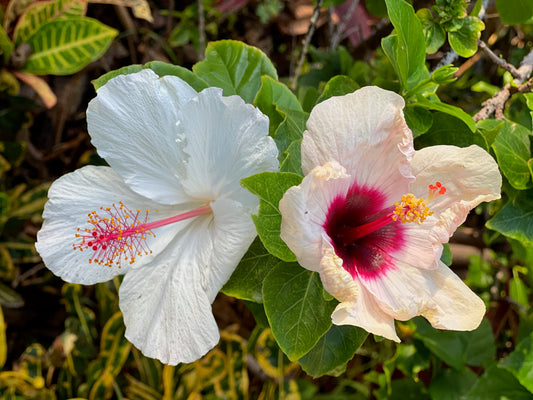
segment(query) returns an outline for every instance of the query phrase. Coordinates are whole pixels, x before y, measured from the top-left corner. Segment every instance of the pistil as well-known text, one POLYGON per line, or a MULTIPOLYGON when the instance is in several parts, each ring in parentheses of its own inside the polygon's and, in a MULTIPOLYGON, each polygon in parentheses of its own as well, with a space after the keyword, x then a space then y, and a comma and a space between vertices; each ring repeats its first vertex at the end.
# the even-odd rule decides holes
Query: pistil
POLYGON ((89 212, 87 223, 93 226, 89 228, 78 228, 75 237, 82 241, 73 244, 73 249, 82 251, 89 250, 94 252, 88 262, 108 266, 116 266, 120 268, 123 261, 132 264, 138 256, 150 254, 151 251, 146 242, 148 236, 155 237, 152 230, 211 212, 210 205, 205 205, 190 211, 157 221, 148 222, 149 209, 143 212, 139 209, 134 212, 128 208, 121 202, 108 208, 100 207, 103 217, 95 211, 89 212))

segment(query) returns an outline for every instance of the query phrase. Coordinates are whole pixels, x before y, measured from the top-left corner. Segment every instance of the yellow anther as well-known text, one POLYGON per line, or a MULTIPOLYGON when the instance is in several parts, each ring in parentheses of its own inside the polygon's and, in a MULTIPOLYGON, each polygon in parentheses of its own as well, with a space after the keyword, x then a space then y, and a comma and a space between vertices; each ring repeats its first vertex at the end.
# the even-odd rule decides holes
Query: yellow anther
POLYGON ((400 202, 395 202, 395 209, 393 212, 393 220, 399 220, 403 223, 408 223, 415 222, 420 225, 427 217, 433 214, 425 204, 423 199, 416 198, 414 195, 409 193, 410 194, 403 195, 400 202))

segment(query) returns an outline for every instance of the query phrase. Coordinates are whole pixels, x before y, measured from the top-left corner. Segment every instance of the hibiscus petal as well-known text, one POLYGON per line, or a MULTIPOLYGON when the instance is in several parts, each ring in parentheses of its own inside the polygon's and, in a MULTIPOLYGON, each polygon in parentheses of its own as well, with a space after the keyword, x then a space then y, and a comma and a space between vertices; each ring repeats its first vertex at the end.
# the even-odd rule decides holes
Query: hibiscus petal
POLYGON ((446 189, 446 193, 438 197, 428 204, 435 218, 431 235, 431 239, 436 242, 447 242, 449 237, 465 220, 469 211, 483 201, 490 201, 500 198, 502 179, 495 161, 487 152, 475 145, 465 148, 441 145, 424 148, 416 152, 412 161, 412 170, 417 179, 411 186, 411 192, 422 199, 428 195, 428 185, 434 185, 439 181, 446 189))
POLYGON ((190 200, 184 191, 181 182, 185 175, 186 155, 183 151, 183 137, 179 136, 178 121, 178 112, 188 101, 197 96, 197 92, 181 79, 173 76, 158 77, 153 71, 146 69, 134 74, 122 75, 112 79, 97 91, 97 97, 89 103, 87 114, 88 129, 94 144, 100 154, 135 192, 164 204, 175 204, 190 200))
POLYGON ((395 330, 394 318, 384 312, 381 308, 375 301, 372 294, 368 293, 364 287, 360 287, 358 301, 350 302, 343 302, 338 305, 332 314, 332 322, 337 325, 351 325, 360 327, 373 334, 378 335, 397 342, 401 342, 395 330))
POLYGON ((296 256, 300 265, 309 270, 318 272, 323 254, 322 246, 324 238, 329 242, 324 230, 324 225, 329 207, 333 200, 340 195, 345 195, 352 181, 351 177, 347 175, 345 169, 336 162, 332 162, 316 168, 304 178, 300 185, 290 188, 284 195, 278 205, 282 216, 281 231, 281 237, 296 256))
POLYGON ((415 316, 421 315, 427 318, 433 326, 440 329, 471 330, 478 326, 485 312, 484 302, 470 289, 447 267, 439 260, 437 269, 431 270, 421 270, 407 265, 403 265, 396 269, 388 271, 377 279, 360 279, 361 284, 367 291, 373 295, 374 299, 380 306, 383 312, 398 320, 407 320, 415 316))
MULTIPOLYGON (((162 219, 182 212, 181 208, 163 206, 140 196, 131 190, 111 168, 88 166, 65 175, 53 183, 48 193, 49 199, 45 206, 43 215, 44 221, 42 228, 38 233, 36 247, 48 268, 67 282, 90 284, 106 281, 119 274, 123 274, 130 269, 130 263, 122 263, 121 268, 104 266, 88 262, 95 252, 88 249, 84 251, 74 251, 72 245, 79 241, 75 236, 78 228, 91 228, 87 221, 89 211, 100 211, 100 207, 109 207, 114 203, 121 201, 132 210, 158 209, 157 217, 162 219)), ((147 246, 152 250, 152 254, 138 257, 134 266, 140 266, 150 261, 169 241, 180 229, 179 223, 159 229, 156 240, 150 236, 147 240, 147 246)))
POLYGON ((213 199, 221 197, 232 198, 242 203, 247 202, 254 208, 257 199, 239 185, 240 179, 264 171, 274 171, 278 169, 277 148, 272 138, 268 136, 268 118, 256 108, 246 103, 238 96, 222 97, 220 89, 208 88, 200 93, 180 111, 180 129, 187 138, 185 151, 189 157, 187 165, 187 177, 182 184, 189 195, 196 198, 213 199))
MULTIPOLYGON (((227 281, 257 235, 256 229, 253 223, 250 212, 238 202, 230 199, 219 199, 211 204, 214 217, 214 223, 211 230, 213 247, 213 251, 209 265, 205 268, 204 289, 208 296, 210 302, 212 303, 223 284, 227 281)), ((255 197, 256 207, 258 207, 258 201, 255 197)))
POLYGON ((197 218, 187 226, 153 262, 144 267, 130 270, 123 280, 119 292, 119 305, 124 317, 126 329, 125 336, 148 357, 156 358, 166 364, 175 365, 181 362, 191 362, 199 358, 216 345, 219 339, 219 332, 211 308, 209 296, 204 289, 204 268, 210 268, 209 262, 212 251, 212 242, 207 228, 212 221, 212 215, 205 215, 197 218))
POLYGON ((414 152, 411 132, 404 121, 402 109, 404 105, 402 97, 392 92, 375 87, 364 87, 351 94, 331 98, 319 104, 313 109, 307 122, 307 129, 302 140, 302 168, 305 174, 318 165, 322 165, 335 159, 351 174, 358 185, 378 188, 389 197, 389 203, 396 201, 407 191, 409 182, 414 179, 410 173, 409 160, 414 152))
POLYGON ((198 217, 186 227, 152 263, 142 268, 129 271, 122 284, 119 293, 121 309, 124 315, 126 327, 126 337, 146 355, 174 365, 180 362, 191 362, 201 357, 218 342, 219 335, 210 305, 220 289, 230 276, 256 235, 256 231, 250 216, 241 204, 229 199, 219 199, 211 205, 213 214, 198 217))

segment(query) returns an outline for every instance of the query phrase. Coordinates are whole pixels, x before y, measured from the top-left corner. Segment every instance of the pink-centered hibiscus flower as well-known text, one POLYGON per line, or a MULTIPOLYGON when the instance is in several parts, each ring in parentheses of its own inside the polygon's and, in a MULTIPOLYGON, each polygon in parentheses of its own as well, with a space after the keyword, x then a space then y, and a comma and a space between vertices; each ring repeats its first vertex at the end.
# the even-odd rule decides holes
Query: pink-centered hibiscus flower
POLYGON ((146 355, 172 365, 196 360, 218 343, 219 333, 210 305, 256 236, 251 216, 258 208, 258 199, 240 186, 239 181, 251 174, 278 169, 276 145, 268 135, 268 118, 238 96, 222 97, 221 89, 209 88, 198 93, 182 80, 173 76, 159 77, 149 69, 134 74, 118 76, 104 85, 90 103, 87 112, 88 129, 96 149, 111 167, 86 166, 62 177, 52 184, 43 216, 44 221, 36 246, 47 267, 68 282, 90 284, 106 281, 119 274, 126 274, 119 290, 119 303, 126 327, 126 337, 146 355))
POLYGON ((326 100, 312 110, 301 147, 304 178, 301 184, 288 190, 279 205, 282 216, 281 236, 304 268, 319 273, 325 289, 340 302, 332 314, 333 324, 358 326, 373 333, 399 342, 393 320, 407 320, 418 315, 425 316, 436 329, 471 330, 478 326, 485 312, 484 304, 440 259, 443 247, 458 226, 464 222, 469 211, 481 202, 500 198, 501 178, 497 165, 488 153, 478 147, 433 146, 414 152, 412 135, 403 118, 404 101, 399 95, 376 87, 365 87, 351 94, 326 100))

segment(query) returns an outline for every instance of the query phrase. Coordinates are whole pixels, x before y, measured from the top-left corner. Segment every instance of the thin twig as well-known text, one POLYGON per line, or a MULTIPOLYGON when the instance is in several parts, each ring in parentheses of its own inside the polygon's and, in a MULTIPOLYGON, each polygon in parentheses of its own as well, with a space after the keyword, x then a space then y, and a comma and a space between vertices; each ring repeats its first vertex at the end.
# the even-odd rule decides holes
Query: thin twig
POLYGON ((201 60, 204 58, 206 38, 205 31, 205 20, 204 11, 203 7, 202 0, 197 0, 198 4, 198 8, 199 30, 199 59, 201 60))
POLYGON ((497 65, 503 69, 511 73, 514 78, 520 78, 519 71, 511 64, 502 58, 498 57, 482 40, 478 40, 478 45, 481 50, 497 65))
POLYGON ((342 39, 344 30, 348 22, 354 13, 356 8, 359 3, 359 0, 352 0, 349 7, 344 15, 335 32, 331 40, 330 48, 333 50, 336 48, 342 39))
POLYGON ((314 33, 322 5, 324 0, 318 0, 311 18, 310 25, 304 41, 302 51, 299 58, 295 71, 294 75, 290 78, 290 86, 292 90, 296 89, 297 82, 300 75, 305 58, 307 54, 309 45, 312 37, 314 33))
POLYGON ((495 117, 498 119, 504 119, 503 111, 506 101, 515 93, 527 93, 531 91, 533 84, 533 78, 524 83, 523 82, 530 76, 533 71, 533 49, 522 61, 520 66, 516 71, 516 78, 513 86, 509 83, 507 84, 497 93, 490 99, 482 103, 482 109, 474 115, 473 119, 477 122, 487 118, 494 113, 495 117))
POLYGON ((174 16, 173 16, 175 8, 175 1, 173 0, 169 0, 168 9, 168 14, 166 20, 166 29, 165 27, 167 37, 169 36, 173 27, 173 20, 174 16))

